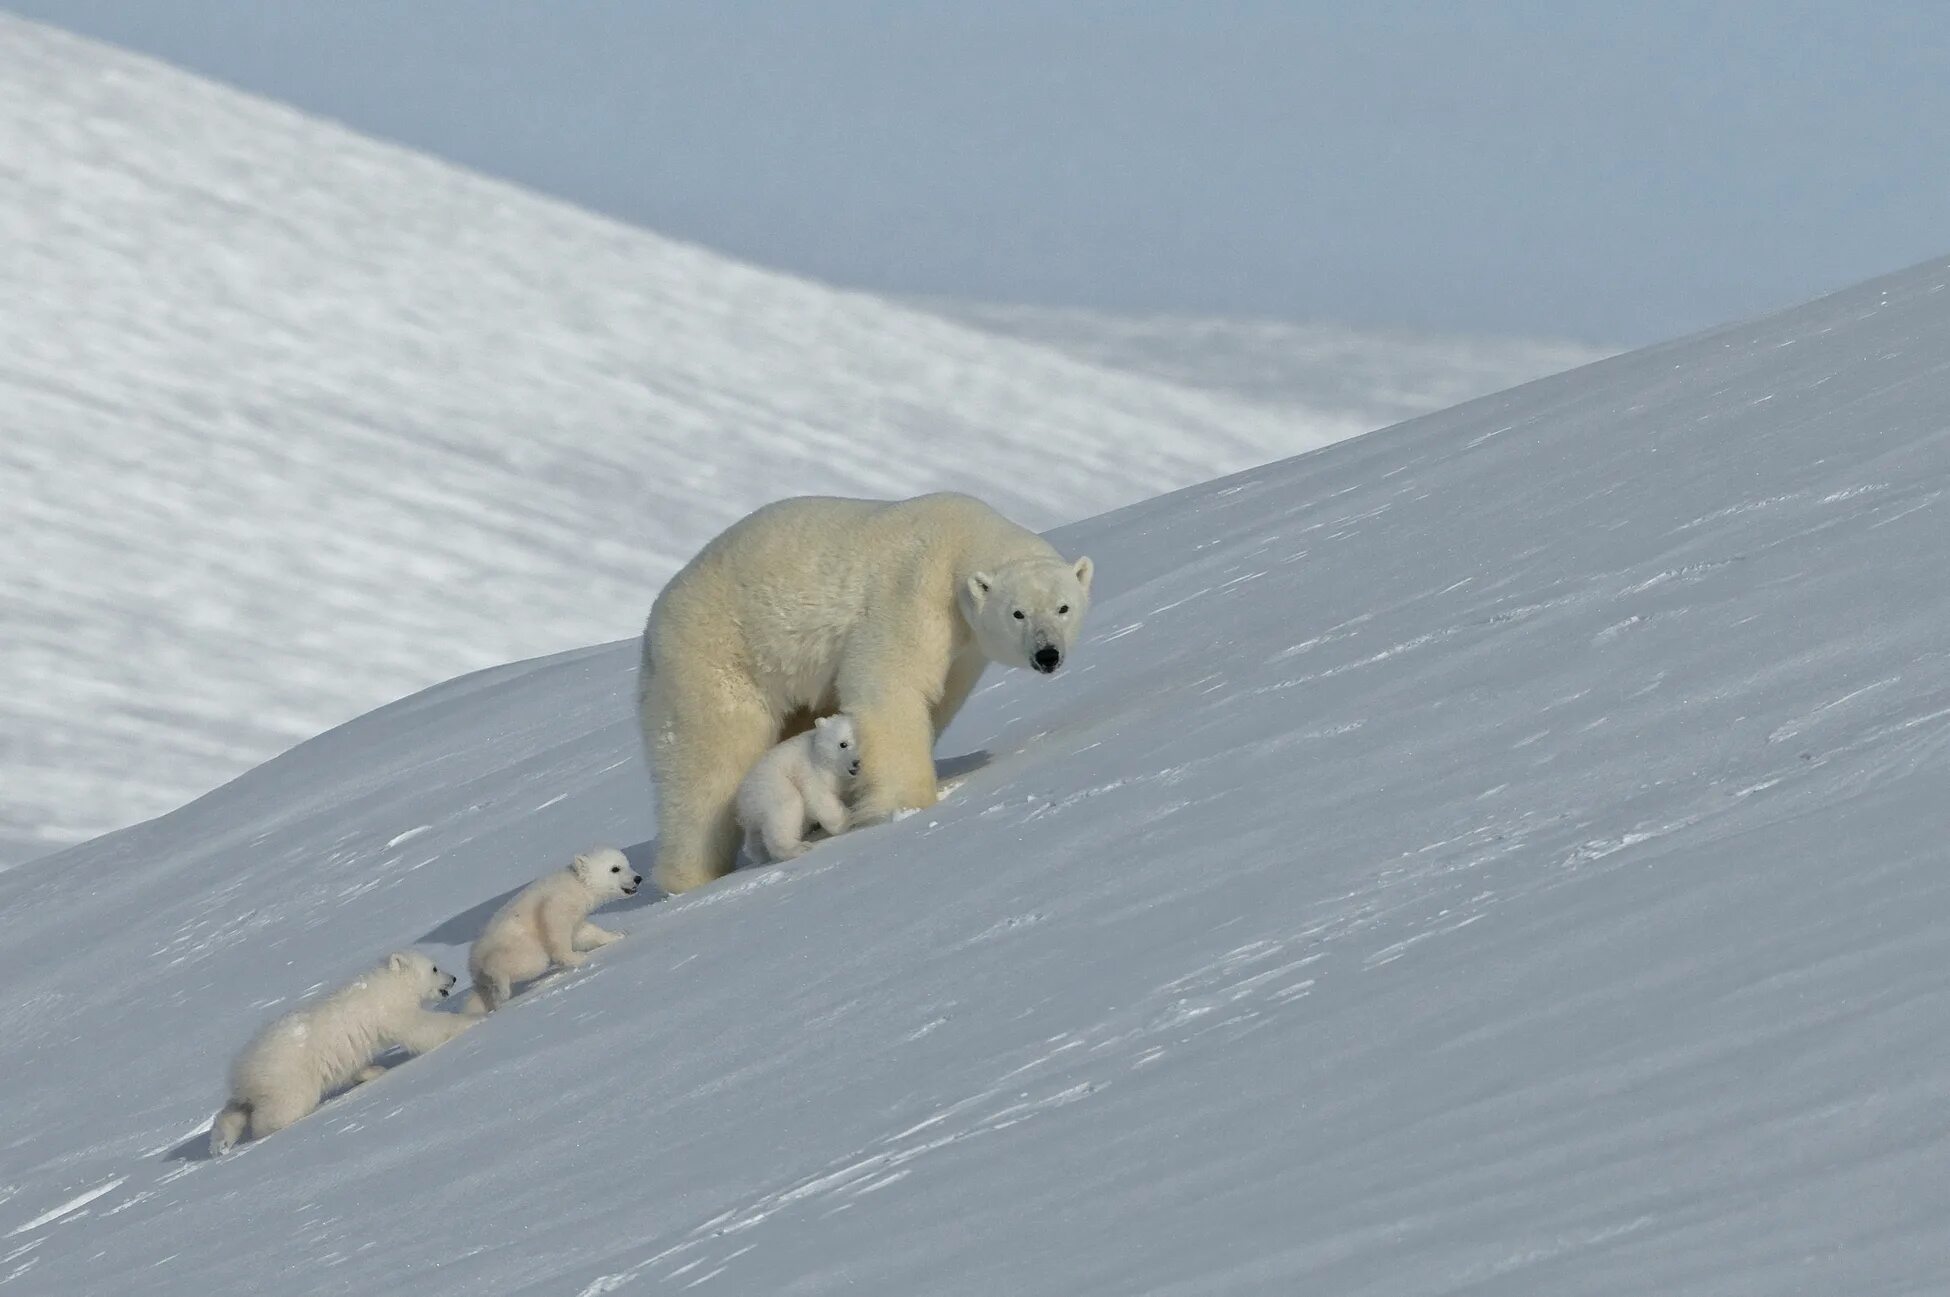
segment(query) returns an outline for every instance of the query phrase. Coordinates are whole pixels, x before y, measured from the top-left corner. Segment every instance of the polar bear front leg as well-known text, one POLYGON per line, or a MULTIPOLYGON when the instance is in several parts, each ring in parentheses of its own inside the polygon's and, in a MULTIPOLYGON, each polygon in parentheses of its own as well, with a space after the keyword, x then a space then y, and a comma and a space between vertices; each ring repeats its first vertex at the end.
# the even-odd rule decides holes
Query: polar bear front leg
POLYGON ((585 962, 585 956, 576 949, 575 933, 585 920, 569 903, 558 901, 554 903, 544 903, 537 915, 538 935, 545 954, 553 964, 565 968, 575 968, 585 962))
POLYGON ((805 797, 808 816, 832 838, 845 832, 848 826, 848 815, 845 805, 835 792, 821 785, 805 789, 805 797))
POLYGON ((938 801, 936 775, 932 754, 934 730, 928 701, 917 694, 884 694, 868 706, 847 706, 860 736, 862 757, 861 792, 853 819, 859 825, 885 821, 901 810, 930 808, 938 801))
POLYGON ((479 1020, 462 1014, 439 1013, 417 1008, 412 1016, 393 1035, 394 1043, 412 1054, 423 1054, 446 1043, 479 1020))
POLYGON ((979 652, 970 648, 954 659, 949 669, 940 698, 931 709, 933 728, 937 739, 955 718, 978 682, 989 662, 979 652))
POLYGON ((575 929, 573 941, 576 948, 585 951, 597 949, 622 939, 622 934, 604 929, 592 922, 584 921, 575 929))

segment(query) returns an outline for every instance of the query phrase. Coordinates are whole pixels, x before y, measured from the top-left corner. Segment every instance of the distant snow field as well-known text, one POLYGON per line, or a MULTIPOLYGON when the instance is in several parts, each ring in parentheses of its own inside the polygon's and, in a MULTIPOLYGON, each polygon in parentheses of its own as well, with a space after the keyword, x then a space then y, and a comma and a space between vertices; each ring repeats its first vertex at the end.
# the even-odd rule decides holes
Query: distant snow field
POLYGON ((403 943, 454 960, 508 892, 585 845, 611 841, 647 862, 656 834, 632 711, 633 647, 597 646, 456 678, 325 733, 171 815, 0 875, 0 1294, 786 1295, 1184 1297, 1303 1293, 1358 1297, 1739 1297, 1940 1292, 1950 1245, 1950 842, 1950 589, 1942 579, 1950 474, 1950 262, 1938 262, 1761 320, 1619 357, 1379 433, 1060 528, 1053 540, 1098 564, 1091 620, 1062 673, 995 673, 942 739, 943 772, 962 782, 941 806, 664 902, 646 892, 599 917, 628 936, 575 971, 542 981, 461 1039, 216 1162, 201 1155, 227 1057, 268 1015, 403 943))
MULTIPOLYGON (((1269 405, 1263 385, 1200 381, 1181 371, 964 328, 929 313, 751 268, 572 209, 119 52, 0 15, 0 457, 10 512, 0 589, 0 866, 163 811, 356 712, 462 671, 633 633, 659 584, 702 540, 765 499, 820 492, 889 496, 968 488, 1039 529, 1332 441, 1453 397, 1457 356, 1378 346, 1374 383, 1313 363, 1269 405)), ((1549 350, 1469 384, 1479 391, 1583 357, 1549 350)), ((1251 366, 1283 363, 1261 345, 1251 366)))
POLYGON ((1338 325, 1156 314, 1120 315, 1087 310, 929 300, 918 303, 950 318, 1005 336, 1042 344, 1084 361, 1281 408, 1310 417, 1377 428, 1602 359, 1615 351, 1574 342, 1356 329, 1338 325))

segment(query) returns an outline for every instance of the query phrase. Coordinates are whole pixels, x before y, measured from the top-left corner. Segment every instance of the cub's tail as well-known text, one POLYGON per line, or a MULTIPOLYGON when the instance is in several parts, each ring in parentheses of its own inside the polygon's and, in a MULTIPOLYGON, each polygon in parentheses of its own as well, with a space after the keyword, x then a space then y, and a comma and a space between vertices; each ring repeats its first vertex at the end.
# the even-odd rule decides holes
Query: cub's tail
POLYGON ((250 1105, 239 1100, 233 1099, 213 1118, 210 1134, 210 1147, 212 1156, 220 1156, 240 1140, 245 1131, 250 1116, 250 1105))

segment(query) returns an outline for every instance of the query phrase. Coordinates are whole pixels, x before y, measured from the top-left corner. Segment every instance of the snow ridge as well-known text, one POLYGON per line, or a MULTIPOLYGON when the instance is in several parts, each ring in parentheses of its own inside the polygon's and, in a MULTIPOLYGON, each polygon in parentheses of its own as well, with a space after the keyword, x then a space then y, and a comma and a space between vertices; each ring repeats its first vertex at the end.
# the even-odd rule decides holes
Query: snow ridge
POLYGON ((608 839, 647 860, 655 832, 631 714, 631 645, 590 648, 455 679, 324 734, 174 814, 0 876, 0 1106, 2 1280, 15 1292, 721 1292, 1021 1294, 1731 1294, 1931 1292, 1950 1244, 1950 1042, 1950 894, 1940 805, 1950 770, 1950 647, 1941 540, 1950 486, 1950 262, 1936 262, 1758 321, 1661 346, 1062 529, 1055 540, 1098 561, 1092 626, 1056 678, 997 674, 942 742, 956 794, 935 809, 665 902, 642 896, 605 914, 628 937, 442 1048, 221 1162, 195 1157, 228 1053, 276 1006, 402 942, 457 952, 509 890, 577 848, 608 839))

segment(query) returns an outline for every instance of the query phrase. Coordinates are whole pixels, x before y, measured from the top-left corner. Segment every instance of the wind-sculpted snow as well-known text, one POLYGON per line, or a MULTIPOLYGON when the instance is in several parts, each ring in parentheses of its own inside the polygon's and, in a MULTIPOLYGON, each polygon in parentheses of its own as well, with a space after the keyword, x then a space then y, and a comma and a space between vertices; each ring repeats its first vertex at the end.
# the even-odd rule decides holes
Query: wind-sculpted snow
POLYGON ((1950 464, 1950 265, 1935 264, 1756 323, 1653 349, 1064 529, 1060 545, 1099 561, 1091 631, 1058 677, 994 676, 943 741, 955 793, 938 808, 665 902, 643 897, 603 914, 627 939, 529 992, 456 1042, 215 1163, 197 1157, 228 1055, 267 1014, 402 942, 451 958, 508 892, 581 846, 612 840, 644 861, 654 831, 630 708, 633 647, 623 642, 460 678, 323 735, 175 814, 0 876, 2 1290, 11 1293, 817 1294, 1725 1294, 1931 1292, 1949 1252, 1950 900, 1942 806, 1950 765, 1950 614, 1941 573, 1950 464))

